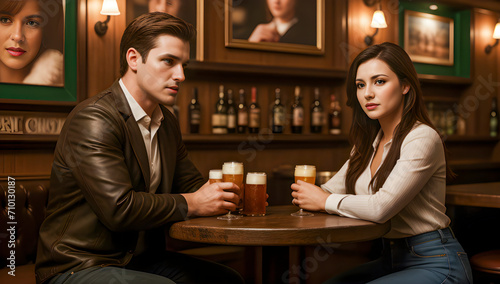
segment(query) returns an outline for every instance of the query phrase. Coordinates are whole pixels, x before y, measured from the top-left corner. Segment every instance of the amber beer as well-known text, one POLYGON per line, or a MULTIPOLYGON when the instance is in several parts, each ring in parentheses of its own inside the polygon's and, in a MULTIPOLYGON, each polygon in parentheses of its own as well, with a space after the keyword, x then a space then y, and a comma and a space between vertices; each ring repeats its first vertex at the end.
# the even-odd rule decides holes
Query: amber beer
POLYGON ((247 175, 245 187, 244 206, 244 214, 248 216, 265 216, 266 210, 266 192, 267 184, 266 173, 262 172, 248 172, 247 175))
POLYGON ((236 184, 240 189, 240 200, 237 209, 242 209, 243 205, 244 195, 244 183, 243 185, 244 170, 243 163, 237 162, 226 162, 223 164, 222 171, 222 178, 223 182, 232 182, 236 184))
POLYGON ((218 169, 214 169, 209 171, 209 182, 210 184, 220 182, 224 181, 222 179, 222 170, 218 169))
POLYGON ((316 170, 315 166, 311 165, 297 165, 295 168, 295 172, 294 174, 295 178, 295 182, 296 184, 298 180, 301 180, 308 183, 315 184, 316 174, 316 170))

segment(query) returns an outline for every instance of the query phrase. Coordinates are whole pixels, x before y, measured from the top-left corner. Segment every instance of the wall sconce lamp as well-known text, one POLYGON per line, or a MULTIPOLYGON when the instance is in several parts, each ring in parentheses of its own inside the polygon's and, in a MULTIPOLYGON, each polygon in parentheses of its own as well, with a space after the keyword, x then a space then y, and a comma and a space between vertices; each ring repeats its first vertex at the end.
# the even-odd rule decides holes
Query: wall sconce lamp
POLYGON ((107 25, 110 20, 110 15, 120 15, 120 13, 116 0, 103 0, 102 8, 100 12, 101 15, 107 15, 107 19, 103 22, 99 21, 95 24, 94 29, 95 31, 98 36, 102 36, 106 34, 108 27, 108 25, 107 25))
POLYGON ((375 11, 373 15, 372 20, 370 27, 372 28, 376 28, 376 30, 374 34, 370 36, 366 36, 364 40, 366 45, 370 46, 373 42, 373 38, 378 32, 379 28, 387 28, 387 24, 385 20, 385 16, 381 8, 380 0, 376 1, 370 0, 364 0, 364 3, 368 6, 372 6, 378 2, 379 5, 377 10, 375 11))
POLYGON ((486 54, 489 54, 496 45, 498 45, 500 37, 500 19, 499 19, 495 26, 492 38, 496 39, 495 43, 492 45, 487 45, 485 49, 486 54))

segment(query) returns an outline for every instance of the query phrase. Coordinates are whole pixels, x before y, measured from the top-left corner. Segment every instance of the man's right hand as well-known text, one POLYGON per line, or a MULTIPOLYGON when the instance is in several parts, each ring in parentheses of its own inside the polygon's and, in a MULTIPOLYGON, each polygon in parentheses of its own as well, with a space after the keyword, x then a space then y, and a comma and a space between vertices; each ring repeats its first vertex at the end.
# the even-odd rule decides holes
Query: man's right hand
POLYGON ((240 198, 239 196, 240 190, 236 184, 229 182, 215 183, 211 184, 207 181, 200 189, 195 192, 182 194, 186 200, 188 205, 188 216, 207 216, 222 215, 228 212, 228 210, 235 211, 240 198))

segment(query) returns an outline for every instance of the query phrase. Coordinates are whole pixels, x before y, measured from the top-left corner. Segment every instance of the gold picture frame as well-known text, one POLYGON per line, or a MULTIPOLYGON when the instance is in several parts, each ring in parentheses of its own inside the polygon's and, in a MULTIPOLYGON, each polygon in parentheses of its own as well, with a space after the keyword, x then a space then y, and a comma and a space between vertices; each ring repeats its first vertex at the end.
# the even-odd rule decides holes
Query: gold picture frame
POLYGON ((414 62, 450 66, 454 66, 454 20, 451 18, 415 11, 405 10, 404 19, 404 48, 414 62))
POLYGON ((240 0, 225 0, 225 46, 229 48, 237 48, 270 51, 290 53, 295 53, 319 55, 324 54, 325 28, 324 7, 325 5, 324 0, 306 1, 297 1, 295 8, 295 17, 287 24, 276 24, 276 17, 272 15, 272 9, 268 8, 265 0, 242 1, 240 0), (271 24, 274 30, 272 40, 261 37, 254 36, 257 32, 257 28, 268 29, 271 24))

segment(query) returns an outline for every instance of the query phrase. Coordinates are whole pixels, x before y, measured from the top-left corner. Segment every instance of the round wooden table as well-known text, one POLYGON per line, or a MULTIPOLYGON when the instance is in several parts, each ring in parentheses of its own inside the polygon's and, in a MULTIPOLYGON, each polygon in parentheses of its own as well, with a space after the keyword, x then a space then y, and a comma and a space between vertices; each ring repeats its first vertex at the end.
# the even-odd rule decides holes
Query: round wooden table
POLYGON ((293 283, 301 283, 302 278, 296 275, 293 268, 298 266, 302 261, 300 247, 311 246, 325 247, 332 243, 360 242, 380 238, 390 230, 390 222, 382 224, 331 215, 324 213, 314 212, 314 216, 308 217, 296 217, 289 215, 299 209, 295 206, 288 205, 284 206, 271 206, 267 208, 266 217, 245 217, 235 220, 219 220, 215 217, 203 217, 175 223, 170 227, 170 236, 177 239, 194 242, 225 245, 248 246, 252 249, 256 260, 252 280, 246 280, 250 283, 283 283, 283 276, 277 275, 274 268, 263 262, 269 259, 270 252, 288 245, 288 260, 284 260, 285 265, 289 265, 287 279, 294 279, 293 283))
POLYGON ((271 206, 267 208, 266 217, 245 217, 234 220, 219 220, 215 217, 203 217, 175 223, 170 227, 170 236, 177 239, 196 242, 215 244, 253 246, 288 246, 315 245, 321 242, 335 243, 356 242, 371 240, 381 237, 390 230, 390 222, 381 224, 322 213, 315 212, 313 217, 296 217, 289 215, 299 209, 295 206, 287 205, 285 206, 271 206))

